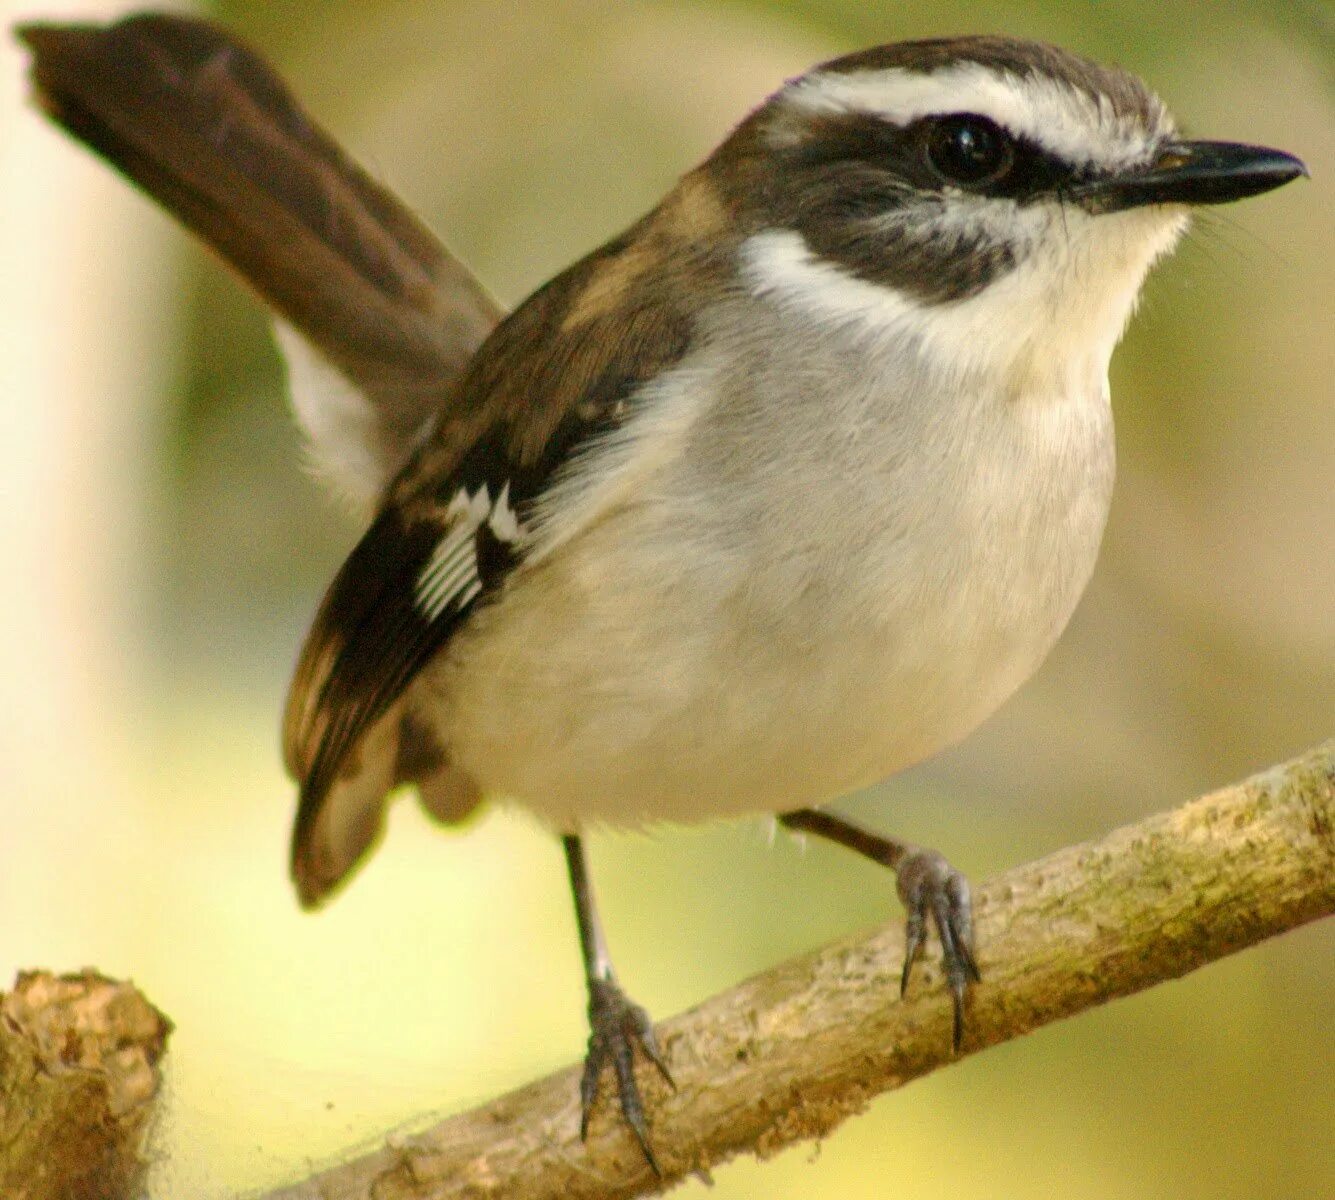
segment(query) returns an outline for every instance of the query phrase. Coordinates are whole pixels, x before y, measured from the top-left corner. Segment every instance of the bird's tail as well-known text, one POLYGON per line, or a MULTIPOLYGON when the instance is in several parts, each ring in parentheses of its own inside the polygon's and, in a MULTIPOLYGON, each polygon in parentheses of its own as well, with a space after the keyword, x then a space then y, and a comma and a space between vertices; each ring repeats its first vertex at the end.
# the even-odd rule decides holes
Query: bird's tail
MULTIPOLYGON (((365 399, 358 433, 388 479, 502 311, 402 202, 368 175, 308 116, 264 58, 209 22, 172 15, 143 13, 108 26, 27 24, 16 31, 32 53, 31 77, 37 102, 54 121, 109 161, 210 245, 365 399)), ((321 458, 321 414, 305 414, 297 408, 321 458)))

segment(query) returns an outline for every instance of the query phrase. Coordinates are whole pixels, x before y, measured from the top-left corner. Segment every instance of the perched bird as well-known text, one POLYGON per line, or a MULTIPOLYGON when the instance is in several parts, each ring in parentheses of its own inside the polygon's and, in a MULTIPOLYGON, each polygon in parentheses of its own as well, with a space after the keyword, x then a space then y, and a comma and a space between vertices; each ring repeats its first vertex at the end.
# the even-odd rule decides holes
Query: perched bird
POLYGON ((329 588, 299 661, 283 729, 287 765, 300 786, 291 868, 303 905, 318 905, 372 847, 394 789, 410 782, 435 817, 457 822, 490 794, 527 805, 564 838, 588 983, 591 1033, 582 1089, 585 1128, 605 1066, 613 1065, 622 1110, 651 1164, 655 1162, 632 1065, 637 1047, 667 1075, 648 1017, 619 988, 595 907, 580 837, 585 828, 777 812, 785 825, 831 838, 893 867, 909 918, 904 980, 931 924, 941 937, 959 1044, 965 990, 976 977, 968 885, 940 854, 862 830, 818 806, 901 770, 965 736, 1037 668, 1066 624, 1094 566, 1115 473, 1107 367, 1147 271, 1181 236, 1190 207, 1263 193, 1305 172, 1295 157, 1246 145, 1181 140, 1163 104, 1132 76, 1039 43, 974 36, 881 46, 824 63, 781 87, 638 223, 546 284, 508 316, 397 200, 342 154, 259 56, 213 25, 179 16, 140 15, 110 26, 24 26, 38 103, 206 239, 276 309, 297 413, 324 472, 372 513, 371 525, 329 588))

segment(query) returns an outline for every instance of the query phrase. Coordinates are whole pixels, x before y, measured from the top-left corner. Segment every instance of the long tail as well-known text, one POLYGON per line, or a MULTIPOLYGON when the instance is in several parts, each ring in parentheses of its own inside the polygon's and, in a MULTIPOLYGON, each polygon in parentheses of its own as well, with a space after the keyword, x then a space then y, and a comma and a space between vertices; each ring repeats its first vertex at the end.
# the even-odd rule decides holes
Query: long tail
MULTIPOLYGON (((140 14, 108 26, 27 24, 17 32, 33 54, 31 76, 37 101, 52 119, 107 160, 207 242, 365 398, 361 410, 350 414, 298 410, 321 458, 337 459, 348 447, 320 445, 333 423, 337 437, 360 439, 374 488, 359 479, 354 491, 375 490, 395 471, 483 339, 502 311, 470 274, 397 198, 356 165, 304 111, 265 59, 213 24, 166 14, 140 14)), ((344 410, 361 402, 345 397, 329 403, 344 410)))

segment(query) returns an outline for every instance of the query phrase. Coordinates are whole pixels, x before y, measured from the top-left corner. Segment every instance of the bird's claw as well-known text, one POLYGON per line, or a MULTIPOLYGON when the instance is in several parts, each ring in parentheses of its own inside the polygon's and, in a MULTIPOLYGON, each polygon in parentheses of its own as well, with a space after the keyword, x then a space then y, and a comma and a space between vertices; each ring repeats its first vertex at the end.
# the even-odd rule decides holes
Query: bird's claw
POLYGON ((613 980, 591 979, 588 1014, 591 1029, 580 1091, 582 1112, 580 1132, 582 1140, 587 1138, 591 1114, 598 1095, 601 1075, 608 1064, 614 1068, 622 1115, 636 1138, 647 1161, 656 1175, 662 1174, 649 1140, 644 1108, 634 1072, 634 1050, 637 1045, 670 1086, 676 1086, 661 1055, 651 1023, 644 1009, 630 1001, 613 980))
POLYGON ((939 852, 927 849, 914 849, 901 860, 896 871, 897 890, 907 912, 904 962, 901 980, 901 994, 907 990, 913 965, 923 946, 929 916, 941 941, 946 979, 953 998, 953 1050, 960 1051, 963 1035, 963 1006, 969 984, 981 980, 974 955, 971 894, 968 882, 939 852))

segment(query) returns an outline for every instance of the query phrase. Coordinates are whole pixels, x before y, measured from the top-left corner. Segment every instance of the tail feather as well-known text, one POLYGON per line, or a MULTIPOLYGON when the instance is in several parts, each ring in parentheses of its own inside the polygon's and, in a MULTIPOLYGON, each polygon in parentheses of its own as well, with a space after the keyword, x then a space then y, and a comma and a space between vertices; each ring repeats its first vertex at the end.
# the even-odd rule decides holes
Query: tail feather
MULTIPOLYGON (((52 119, 103 157, 196 233, 278 311, 280 343, 288 357, 296 411, 321 466, 350 494, 374 500, 451 397, 453 386, 503 310, 398 199, 353 163, 302 109, 264 58, 208 22, 165 14, 141 14, 108 26, 28 24, 17 32, 32 54, 31 76, 36 100, 52 119)), ((344 879, 380 835, 387 801, 398 784, 415 783, 427 811, 442 821, 461 821, 481 799, 471 779, 454 767, 404 699, 365 733, 317 809, 303 801, 293 839, 291 869, 303 904, 317 905, 344 879)), ((305 779, 310 764, 291 763, 295 775, 305 779)))
MULTIPOLYGON (((368 400, 367 449, 385 480, 397 469, 502 311, 471 275, 396 197, 356 165, 306 113, 263 57, 205 21, 164 14, 140 14, 108 26, 28 24, 17 31, 33 55, 31 77, 37 101, 53 120, 102 156, 199 235, 368 400)), ((310 430, 320 457, 319 430, 310 430)))

